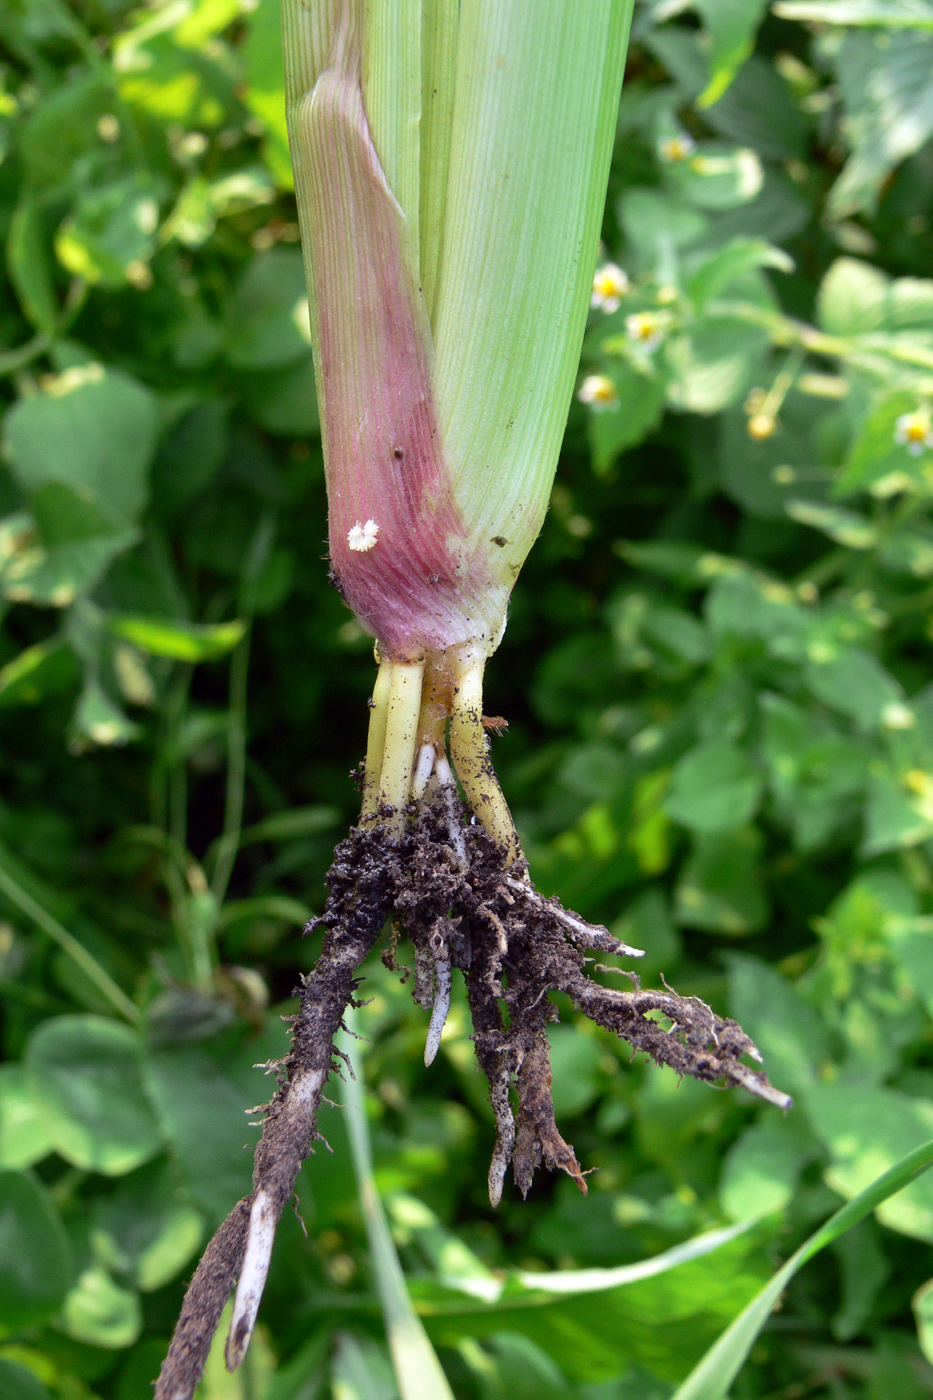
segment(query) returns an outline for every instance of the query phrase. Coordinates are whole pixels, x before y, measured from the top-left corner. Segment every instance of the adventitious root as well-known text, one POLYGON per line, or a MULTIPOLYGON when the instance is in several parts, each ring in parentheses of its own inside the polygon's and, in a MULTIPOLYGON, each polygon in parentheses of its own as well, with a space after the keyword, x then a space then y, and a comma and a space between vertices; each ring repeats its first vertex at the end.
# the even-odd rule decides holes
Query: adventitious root
MULTIPOLYGON (((359 985, 358 971, 391 913, 397 930, 384 958, 391 967, 399 926, 413 943, 416 1002, 432 1008, 424 1060, 432 1062, 440 1046, 455 969, 464 977, 477 1060, 488 1081, 497 1134, 489 1174, 489 1200, 498 1205, 509 1165, 524 1196, 539 1165, 566 1172, 585 1194, 585 1173, 555 1124, 546 1026, 558 1018, 549 993, 564 992, 582 1013, 661 1065, 711 1083, 738 1085, 785 1109, 792 1102, 742 1059, 761 1057, 737 1023, 717 1016, 700 1000, 642 988, 633 972, 631 991, 605 987, 585 972, 593 953, 634 958, 642 954, 535 892, 514 846, 493 839, 460 802, 444 754, 435 750, 422 802, 402 808, 379 804, 337 849, 324 912, 308 929, 325 928, 322 954, 302 987, 289 1056, 274 1067, 279 1079, 256 1152, 252 1193, 237 1205, 210 1244, 192 1281, 156 1390, 156 1400, 190 1400, 215 1329, 235 1280, 238 1285, 226 1357, 231 1370, 239 1364, 248 1345, 265 1282, 276 1226, 316 1134, 315 1118, 334 1057, 333 1039, 359 985)), ((396 714, 382 733, 402 733, 416 773, 425 717, 415 712, 412 735, 396 714)), ((412 717, 411 695, 402 689, 403 711, 412 717)), ((400 694, 387 682, 386 696, 400 694)))

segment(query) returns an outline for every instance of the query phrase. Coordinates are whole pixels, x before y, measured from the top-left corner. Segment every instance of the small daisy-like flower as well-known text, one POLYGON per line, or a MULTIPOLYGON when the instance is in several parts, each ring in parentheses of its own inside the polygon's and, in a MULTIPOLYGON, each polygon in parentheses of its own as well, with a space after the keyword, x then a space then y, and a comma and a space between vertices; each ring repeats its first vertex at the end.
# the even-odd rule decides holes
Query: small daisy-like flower
POLYGON ((369 519, 364 523, 357 522, 348 530, 347 541, 350 550, 357 552, 367 552, 376 545, 379 532, 379 526, 373 519, 369 519))
POLYGON ((695 152, 696 144, 692 138, 684 132, 680 134, 667 138, 660 143, 659 154, 662 160, 673 163, 678 163, 686 160, 695 152))
POLYGON ((615 387, 611 379, 601 374, 595 374, 585 377, 581 384, 577 394, 578 399, 598 411, 614 407, 618 401, 615 387))
POLYGON ((625 321, 626 332, 629 339, 644 353, 650 353, 660 344, 663 334, 663 322, 658 314, 648 311, 633 314, 627 317, 625 321))
POLYGON ((620 306, 622 297, 628 292, 629 280, 624 270, 613 263, 607 263, 597 270, 594 276, 591 300, 591 307, 609 314, 617 310, 620 306))
POLYGON ((913 412, 902 415, 896 420, 894 438, 897 443, 906 446, 911 455, 918 456, 926 449, 933 449, 933 422, 928 408, 919 408, 913 412))

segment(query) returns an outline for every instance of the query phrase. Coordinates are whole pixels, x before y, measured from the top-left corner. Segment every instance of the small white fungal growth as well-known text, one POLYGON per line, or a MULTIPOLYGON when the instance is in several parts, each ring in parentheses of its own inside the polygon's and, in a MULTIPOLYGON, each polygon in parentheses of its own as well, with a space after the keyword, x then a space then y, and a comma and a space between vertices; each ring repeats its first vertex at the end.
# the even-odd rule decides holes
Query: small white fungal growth
POLYGON ((379 526, 376 521, 370 518, 364 523, 357 522, 348 530, 347 541, 350 549, 357 552, 367 552, 375 546, 378 540, 379 526))

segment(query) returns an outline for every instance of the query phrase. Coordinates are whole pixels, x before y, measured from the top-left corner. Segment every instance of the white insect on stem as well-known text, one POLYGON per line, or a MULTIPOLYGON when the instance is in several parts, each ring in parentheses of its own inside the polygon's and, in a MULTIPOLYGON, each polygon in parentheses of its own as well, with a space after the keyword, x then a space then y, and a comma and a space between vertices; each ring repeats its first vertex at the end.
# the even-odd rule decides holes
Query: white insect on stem
POLYGON ((363 523, 357 521, 349 530, 347 536, 348 547, 353 551, 360 552, 368 552, 378 543, 379 526, 376 521, 370 518, 363 523))

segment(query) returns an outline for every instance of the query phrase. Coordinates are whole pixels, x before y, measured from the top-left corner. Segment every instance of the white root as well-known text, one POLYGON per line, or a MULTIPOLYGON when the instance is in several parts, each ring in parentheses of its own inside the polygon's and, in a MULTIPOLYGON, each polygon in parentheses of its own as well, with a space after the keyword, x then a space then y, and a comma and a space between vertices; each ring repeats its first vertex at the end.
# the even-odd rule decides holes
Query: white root
POLYGON ((270 1197, 261 1189, 256 1195, 252 1204, 246 1250, 236 1292, 233 1314, 225 1351, 226 1368, 232 1372, 238 1368, 249 1346, 268 1272, 277 1224, 277 1215, 270 1197))
MULTIPOLYGON (((235 1296, 234 1307, 225 1352, 226 1367, 231 1372, 237 1369, 248 1349, 266 1282, 280 1212, 268 1192, 261 1188, 256 1194, 252 1203, 246 1247, 235 1296)), ((320 1094, 326 1076, 324 1071, 307 1072, 294 1081, 289 1090, 290 1108, 310 1114, 320 1094)))
POLYGON ((506 1072, 496 1083, 490 1085, 490 1097, 496 1120, 497 1138, 488 1173, 488 1192, 491 1206, 495 1209, 501 1202, 504 1182, 515 1144, 515 1126, 509 1095, 509 1076, 506 1072))
POLYGON ((469 864, 469 858, 464 831, 460 818, 460 806, 457 794, 456 782, 450 764, 445 755, 437 755, 434 771, 440 793, 447 807, 448 829, 451 844, 461 870, 466 870, 469 864))
POLYGON ((438 1052, 450 1005, 452 980, 450 960, 443 959, 435 961, 435 986, 434 999, 424 1053, 424 1062, 427 1067, 432 1064, 438 1052))
POLYGON ((436 751, 433 743, 422 743, 417 756, 411 787, 411 796, 416 801, 422 798, 424 794, 435 767, 436 751))

